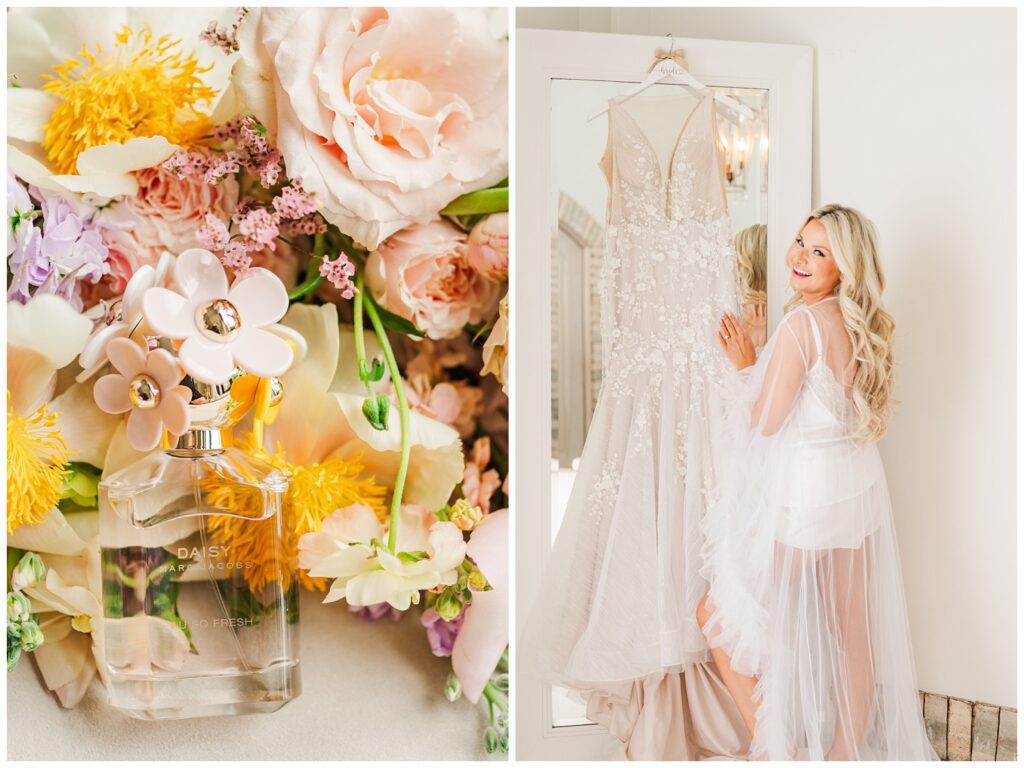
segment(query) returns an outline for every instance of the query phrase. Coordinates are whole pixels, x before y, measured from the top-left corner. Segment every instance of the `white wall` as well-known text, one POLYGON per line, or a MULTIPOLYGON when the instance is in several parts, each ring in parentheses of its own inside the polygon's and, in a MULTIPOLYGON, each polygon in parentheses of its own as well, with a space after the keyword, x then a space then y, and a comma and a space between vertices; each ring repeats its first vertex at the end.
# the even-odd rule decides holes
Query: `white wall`
POLYGON ((915 8, 732 8, 568 9, 522 8, 517 11, 518 26, 623 33, 651 34, 810 45, 816 49, 814 101, 813 203, 838 202, 858 208, 878 225, 887 277, 886 301, 897 322, 897 406, 890 430, 881 445, 892 492, 920 687, 926 691, 1016 707, 1016 587, 1015 466, 1016 154, 1015 9, 915 8))

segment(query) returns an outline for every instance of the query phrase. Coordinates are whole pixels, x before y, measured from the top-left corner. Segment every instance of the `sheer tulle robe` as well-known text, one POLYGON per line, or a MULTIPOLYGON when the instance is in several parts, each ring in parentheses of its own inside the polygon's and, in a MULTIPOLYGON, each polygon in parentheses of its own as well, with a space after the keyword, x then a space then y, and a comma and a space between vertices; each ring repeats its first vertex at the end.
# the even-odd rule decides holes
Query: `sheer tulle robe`
POLYGON ((706 632, 711 646, 721 646, 731 657, 734 671, 758 677, 754 695, 757 707, 752 753, 775 759, 935 759, 922 721, 887 484, 877 446, 852 440, 852 405, 849 397, 853 352, 837 297, 790 311, 767 344, 756 365, 735 375, 730 386, 726 463, 705 521, 704 572, 710 583, 706 632))

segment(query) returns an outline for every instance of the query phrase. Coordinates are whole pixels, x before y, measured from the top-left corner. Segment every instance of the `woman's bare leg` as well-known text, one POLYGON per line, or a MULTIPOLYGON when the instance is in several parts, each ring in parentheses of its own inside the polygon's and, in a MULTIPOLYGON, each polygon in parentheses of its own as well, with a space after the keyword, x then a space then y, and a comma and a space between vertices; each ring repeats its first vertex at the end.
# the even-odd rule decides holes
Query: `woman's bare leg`
POLYGON ((842 674, 845 684, 838 692, 835 735, 827 756, 827 760, 853 760, 862 759, 859 753, 874 702, 874 673, 867 610, 867 578, 864 548, 856 550, 833 550, 829 577, 831 583, 824 591, 827 600, 831 599, 832 605, 827 607, 835 611, 835 632, 838 643, 842 674))
MULTIPOLYGON (((757 703, 753 700, 754 690, 757 683, 757 677, 743 675, 732 669, 730 656, 720 647, 712 647, 711 652, 718 671, 730 694, 734 700, 748 730, 752 737, 755 729, 757 703)), ((696 613, 698 624, 707 636, 705 626, 710 618, 712 612, 708 605, 708 596, 706 592, 698 605, 696 613)))

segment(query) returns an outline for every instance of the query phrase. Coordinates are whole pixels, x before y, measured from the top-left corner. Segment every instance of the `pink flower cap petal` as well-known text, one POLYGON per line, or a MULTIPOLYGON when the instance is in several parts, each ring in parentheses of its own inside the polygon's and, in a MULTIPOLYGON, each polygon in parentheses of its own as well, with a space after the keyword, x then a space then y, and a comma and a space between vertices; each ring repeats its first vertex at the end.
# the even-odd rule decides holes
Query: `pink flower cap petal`
POLYGON ((168 392, 179 384, 183 377, 180 367, 171 353, 164 349, 158 349, 150 352, 146 358, 145 372, 155 379, 162 392, 168 392))
POLYGON ((156 410, 162 420, 164 427, 171 433, 175 435, 182 435, 188 430, 190 423, 190 416, 187 405, 191 394, 189 388, 182 386, 177 386, 167 391, 163 391, 161 402, 156 410))
POLYGON ((171 339, 183 339, 197 331, 191 302, 179 294, 164 288, 155 287, 147 290, 143 297, 142 304, 143 314, 147 322, 157 335, 165 336, 171 339))
POLYGON ((93 390, 94 398, 100 410, 112 414, 119 414, 130 410, 132 406, 128 392, 129 381, 121 374, 109 374, 99 378, 95 383, 93 390))
POLYGON ((219 258, 209 251, 201 248, 191 248, 179 255, 174 267, 174 275, 178 288, 189 298, 189 302, 193 306, 212 299, 225 298, 228 293, 227 277, 219 258))
POLYGON ((267 269, 256 268, 251 270, 245 276, 236 280, 229 293, 228 299, 239 311, 243 324, 252 327, 262 327, 278 322, 287 312, 289 304, 287 291, 279 278, 267 269))
POLYGON ((108 343, 106 349, 107 356, 115 369, 129 381, 137 375, 145 370, 146 358, 146 353, 139 345, 127 338, 115 338, 108 343))
POLYGON ((179 358, 182 366, 189 375, 202 382, 210 384, 217 384, 226 382, 234 369, 234 365, 230 348, 228 344, 204 343, 198 336, 193 336, 186 339, 179 351, 179 358))
POLYGON ((129 443, 138 451, 151 451, 159 445, 162 429, 162 419, 156 410, 149 410, 133 409, 128 417, 126 435, 129 443))
POLYGON ((264 377, 278 376, 286 372, 293 362, 293 351, 290 345, 281 337, 260 328, 244 327, 236 341, 231 344, 231 350, 238 365, 254 375, 264 377))

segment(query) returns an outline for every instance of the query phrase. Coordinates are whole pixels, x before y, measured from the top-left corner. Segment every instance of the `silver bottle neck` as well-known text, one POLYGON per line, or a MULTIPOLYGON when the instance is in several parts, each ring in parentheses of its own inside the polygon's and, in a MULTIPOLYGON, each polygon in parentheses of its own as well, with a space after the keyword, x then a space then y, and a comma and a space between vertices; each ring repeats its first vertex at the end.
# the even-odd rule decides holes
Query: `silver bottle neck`
POLYGON ((176 457, 193 458, 204 455, 221 453, 231 445, 230 433, 220 429, 191 429, 177 437, 170 436, 165 433, 164 450, 168 454, 176 457))

